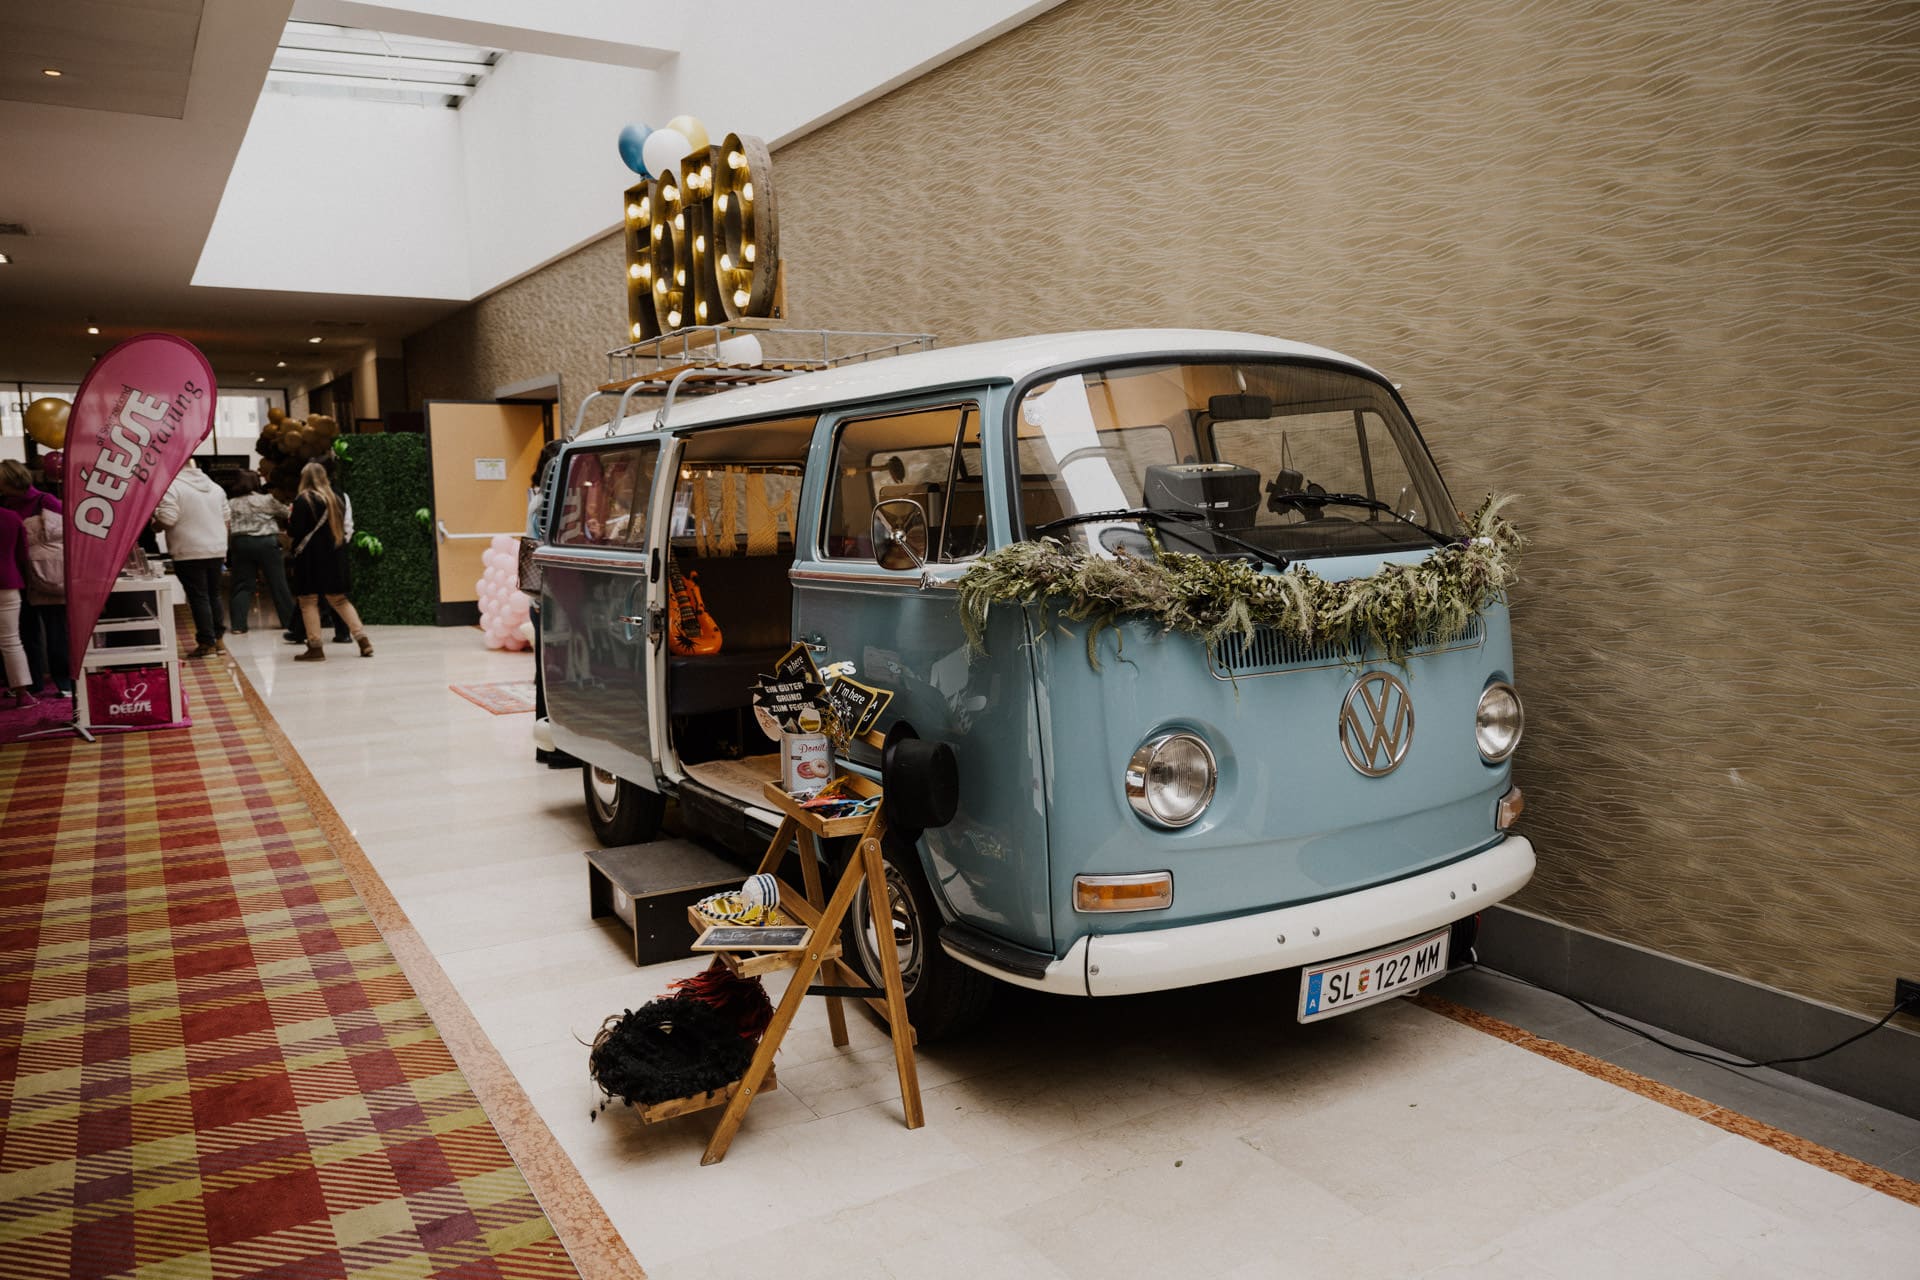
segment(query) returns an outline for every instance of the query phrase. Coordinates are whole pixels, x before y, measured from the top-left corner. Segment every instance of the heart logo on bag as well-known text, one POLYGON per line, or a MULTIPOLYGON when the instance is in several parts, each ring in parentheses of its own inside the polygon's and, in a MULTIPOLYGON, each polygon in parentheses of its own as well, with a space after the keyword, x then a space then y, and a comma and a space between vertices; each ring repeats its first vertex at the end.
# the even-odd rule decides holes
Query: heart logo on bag
POLYGON ((137 702, 144 698, 148 690, 148 684, 143 682, 136 685, 131 685, 125 688, 124 694, 126 702, 137 702))

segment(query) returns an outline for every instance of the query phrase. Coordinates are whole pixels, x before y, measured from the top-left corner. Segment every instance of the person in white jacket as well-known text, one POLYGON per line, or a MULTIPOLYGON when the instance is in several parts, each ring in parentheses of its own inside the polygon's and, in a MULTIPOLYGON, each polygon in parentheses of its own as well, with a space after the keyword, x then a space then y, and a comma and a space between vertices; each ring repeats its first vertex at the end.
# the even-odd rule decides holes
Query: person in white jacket
POLYGON ((154 520, 167 533, 167 547, 175 572, 184 587, 195 624, 197 645, 188 657, 198 658, 222 651, 226 622, 221 577, 227 551, 230 514, 226 492, 190 460, 171 484, 155 510, 154 520))

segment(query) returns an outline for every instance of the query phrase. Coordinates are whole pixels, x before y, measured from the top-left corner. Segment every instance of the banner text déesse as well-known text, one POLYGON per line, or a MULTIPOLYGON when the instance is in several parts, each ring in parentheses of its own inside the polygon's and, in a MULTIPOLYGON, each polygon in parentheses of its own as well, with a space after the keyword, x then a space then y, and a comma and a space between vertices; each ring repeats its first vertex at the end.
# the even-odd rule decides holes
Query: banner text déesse
POLYGON ((97 441, 98 451, 94 468, 82 470, 80 480, 86 495, 77 505, 71 524, 80 532, 103 538, 112 527, 117 504, 126 494, 130 480, 147 481, 158 458, 157 448, 169 443, 190 404, 205 397, 206 390, 189 380, 171 403, 128 386, 112 415, 111 424, 97 441))

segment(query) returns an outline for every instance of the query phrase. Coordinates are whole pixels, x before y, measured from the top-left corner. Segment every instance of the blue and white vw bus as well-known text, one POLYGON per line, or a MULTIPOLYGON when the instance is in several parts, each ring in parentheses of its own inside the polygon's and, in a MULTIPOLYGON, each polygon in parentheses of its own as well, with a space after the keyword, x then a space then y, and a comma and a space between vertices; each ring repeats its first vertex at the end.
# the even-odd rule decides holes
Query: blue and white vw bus
MULTIPOLYGON (((1093 556, 1155 556, 1163 550, 1239 560, 1265 574, 1300 565, 1333 582, 1418 562, 1464 537, 1463 522, 1399 394, 1375 369, 1325 349, 1257 336, 1199 331, 1108 331, 1034 337, 900 356, 684 401, 583 434, 566 446, 548 484, 541 613, 542 742, 585 763, 584 798, 602 841, 651 840, 671 799, 688 831, 765 839, 777 823, 760 790, 778 772, 776 749, 749 711, 754 680, 796 641, 895 695, 885 716, 951 747, 958 762, 959 810, 944 827, 894 833, 886 849, 888 899, 880 927, 893 928, 914 1026, 935 1037, 976 1017, 996 982, 1085 997, 1137 993, 1288 969, 1302 972, 1297 1017, 1310 1022, 1416 989, 1465 959, 1475 913, 1519 890, 1535 867, 1530 842, 1509 830, 1521 806, 1509 767, 1522 730, 1506 607, 1497 599, 1453 633, 1427 636, 1396 661, 1262 631, 1214 645, 1143 620, 1104 630, 1090 651, 1086 626, 1033 606, 995 605, 976 646, 963 629, 956 582, 984 553, 1042 536, 1093 556), (677 582, 695 582, 724 640, 717 653, 677 653, 665 638, 677 582)), ((850 915, 847 949, 873 972, 875 914, 862 901, 850 915)), ((845 767, 878 779, 879 754, 857 744, 845 767)))

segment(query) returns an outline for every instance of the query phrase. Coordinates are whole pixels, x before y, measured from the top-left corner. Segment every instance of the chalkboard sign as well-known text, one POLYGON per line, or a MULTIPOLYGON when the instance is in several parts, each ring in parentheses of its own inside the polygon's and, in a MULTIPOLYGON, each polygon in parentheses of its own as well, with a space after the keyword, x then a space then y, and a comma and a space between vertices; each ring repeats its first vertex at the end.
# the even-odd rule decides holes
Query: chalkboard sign
POLYGON ((852 738, 867 733, 879 718, 892 697, 892 691, 870 687, 846 677, 836 677, 826 683, 824 698, 843 730, 852 738))
POLYGON ((798 731, 801 711, 809 707, 817 707, 824 692, 818 670, 806 645, 796 644, 776 663, 773 671, 758 678, 750 700, 757 711, 763 711, 788 732, 798 731))
POLYGON ((806 926, 713 926, 706 929, 691 948, 696 951, 746 950, 762 951, 786 951, 803 949, 808 943, 812 931, 806 926))

